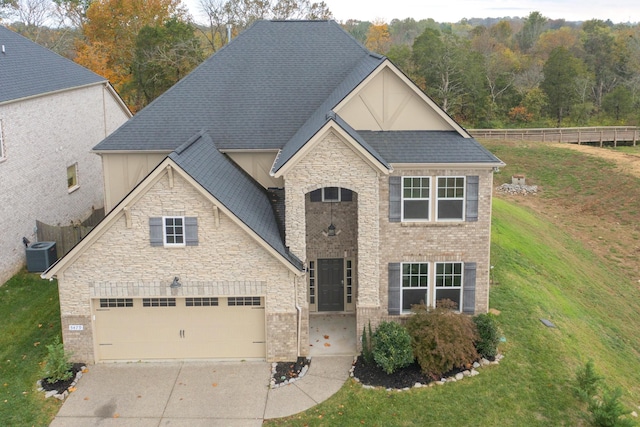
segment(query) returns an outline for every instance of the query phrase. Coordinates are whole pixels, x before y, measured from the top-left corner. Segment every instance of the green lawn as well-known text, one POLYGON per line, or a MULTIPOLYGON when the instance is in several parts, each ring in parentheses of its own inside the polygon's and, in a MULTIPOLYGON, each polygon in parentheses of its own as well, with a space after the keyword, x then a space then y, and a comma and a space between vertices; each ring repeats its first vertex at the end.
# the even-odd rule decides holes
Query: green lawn
POLYGON ((0 361, 0 425, 11 426, 48 426, 60 407, 61 402, 53 398, 45 400, 44 393, 36 391, 36 381, 41 378, 41 364, 47 353, 45 346, 52 343, 55 337, 60 335, 60 320, 57 283, 43 280, 36 274, 21 272, 0 287, 0 361))
POLYGON ((553 219, 512 201, 494 198, 492 242, 493 285, 491 289, 490 306, 501 311, 498 320, 507 342, 500 346, 505 357, 499 366, 483 368, 480 375, 457 383, 402 392, 364 389, 351 380, 329 400, 299 415, 271 421, 266 425, 475 426, 586 426, 584 406, 572 395, 572 382, 576 369, 592 359, 598 372, 605 376, 607 385, 621 387, 625 406, 640 413, 640 290, 637 280, 616 262, 592 252, 591 246, 576 238, 580 225, 573 215, 597 193, 602 203, 583 215, 608 214, 601 219, 606 223, 612 218, 633 228, 633 214, 639 205, 640 181, 618 173, 613 164, 569 150, 538 145, 494 143, 489 148, 509 164, 496 178, 496 183, 507 182, 511 174, 524 173, 544 189, 541 199, 567 209, 568 218, 553 219), (610 194, 611 184, 617 192, 635 194, 631 199, 617 200, 610 194), (552 321, 557 327, 548 329, 540 321, 541 317, 552 321))
MULTIPOLYGON (((609 385, 621 387, 625 406, 640 412, 640 289, 637 272, 638 257, 628 250, 638 245, 637 213, 640 209, 640 180, 621 174, 613 164, 569 150, 546 146, 500 142, 487 146, 509 165, 496 175, 496 184, 507 182, 512 174, 524 172, 531 181, 544 187, 540 199, 566 216, 539 212, 512 199, 494 198, 492 248, 493 280, 489 306, 501 311, 498 321, 507 341, 500 346, 505 357, 500 365, 483 368, 480 375, 457 383, 402 392, 364 389, 351 380, 329 400, 299 415, 265 423, 269 425, 472 426, 584 426, 584 408, 572 394, 571 385, 575 370, 591 358, 609 385), (619 245, 602 232, 615 226, 618 232, 628 230, 629 247, 619 245), (578 220, 582 214, 602 218, 602 227, 595 231, 578 220), (548 329, 540 321, 541 317, 552 321, 557 327, 548 329), (611 253, 604 257, 602 247, 611 248, 611 253)), ((34 391, 46 350, 43 345, 51 343, 60 330, 56 282, 41 281, 37 275, 21 273, 0 288, 0 385, 0 425, 34 426, 47 425, 61 404, 34 391)))

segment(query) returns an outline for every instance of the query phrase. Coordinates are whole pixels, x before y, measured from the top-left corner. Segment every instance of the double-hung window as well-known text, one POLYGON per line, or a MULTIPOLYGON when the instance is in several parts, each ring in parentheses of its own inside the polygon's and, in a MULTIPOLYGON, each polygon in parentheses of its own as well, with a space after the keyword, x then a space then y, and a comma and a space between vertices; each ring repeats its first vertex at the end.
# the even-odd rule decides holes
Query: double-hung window
POLYGON ((150 234, 149 234, 151 246, 177 247, 194 246, 198 246, 198 226, 197 217, 175 216, 165 216, 161 217, 153 217, 149 218, 150 234))
POLYGON ((401 312, 408 313, 411 311, 411 306, 423 303, 428 304, 429 263, 402 263, 402 272, 401 283, 402 287, 401 296, 401 312))
POLYGON ((437 177, 437 220, 447 221, 456 220, 460 221, 464 219, 465 182, 465 177, 437 177))
POLYGON ((461 307, 461 300, 463 280, 463 263, 459 262, 443 262, 435 264, 435 300, 437 305, 439 301, 446 299, 450 300, 456 304, 459 311, 461 307))
POLYGON ((74 191, 79 187, 78 178, 78 165, 79 164, 75 163, 67 167, 67 182, 68 192, 70 193, 74 191))
POLYGON ((430 177, 403 177, 402 184, 402 216, 403 220, 429 220, 430 204, 430 177))
POLYGON ((164 242, 166 246, 185 246, 185 236, 184 217, 163 217, 163 221, 164 225, 163 229, 164 235, 164 242))

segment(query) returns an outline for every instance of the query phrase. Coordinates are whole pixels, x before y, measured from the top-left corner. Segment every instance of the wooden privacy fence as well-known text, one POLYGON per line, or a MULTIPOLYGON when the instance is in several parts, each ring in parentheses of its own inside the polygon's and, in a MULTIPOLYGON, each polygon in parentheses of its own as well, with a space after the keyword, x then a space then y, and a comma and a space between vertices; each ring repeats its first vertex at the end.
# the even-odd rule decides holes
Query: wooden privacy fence
POLYGON ((620 143, 636 145, 640 135, 640 129, 637 127, 627 126, 629 127, 618 126, 614 127, 583 127, 561 128, 502 129, 471 129, 467 131, 475 138, 480 139, 505 139, 542 142, 551 142, 585 144, 596 144, 602 147, 604 144, 612 144, 616 146, 620 143))
POLYGON ((56 226, 47 224, 36 219, 36 225, 37 229, 36 234, 39 242, 56 242, 56 252, 59 259, 70 251, 75 245, 91 231, 94 226, 98 224, 105 215, 104 208, 93 210, 90 217, 79 223, 66 226, 56 226))

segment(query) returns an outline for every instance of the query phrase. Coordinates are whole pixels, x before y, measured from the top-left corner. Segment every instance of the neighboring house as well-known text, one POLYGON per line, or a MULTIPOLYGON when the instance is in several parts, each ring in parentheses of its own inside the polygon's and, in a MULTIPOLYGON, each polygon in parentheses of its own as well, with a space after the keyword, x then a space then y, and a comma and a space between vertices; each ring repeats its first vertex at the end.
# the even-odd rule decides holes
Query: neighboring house
POLYGON ((351 312, 357 317, 356 341, 365 325, 409 316, 411 304, 448 299, 455 301, 464 313, 482 313, 488 310, 492 178, 494 169, 503 166, 386 58, 370 52, 332 21, 263 21, 256 23, 93 149, 102 156, 108 216, 64 258, 43 274, 43 278, 58 277, 65 347, 88 362, 116 360, 218 358, 289 360, 309 353, 309 315, 318 312, 351 312))
POLYGON ((87 217, 93 208, 103 207, 104 195, 100 158, 90 151, 93 146, 131 117, 130 112, 105 79, 0 25, 0 229, 0 286, 25 264, 25 247, 22 240, 24 236, 33 243, 36 239, 36 220, 55 225, 69 225, 71 221, 77 222, 87 217))

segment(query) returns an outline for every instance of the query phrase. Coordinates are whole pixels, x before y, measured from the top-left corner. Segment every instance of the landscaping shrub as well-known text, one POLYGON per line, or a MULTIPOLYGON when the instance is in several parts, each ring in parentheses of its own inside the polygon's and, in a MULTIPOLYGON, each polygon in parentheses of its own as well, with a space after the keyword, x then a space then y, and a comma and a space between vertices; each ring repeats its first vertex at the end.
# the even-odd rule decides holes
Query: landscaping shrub
POLYGON ((373 351, 373 357, 377 365, 381 368, 388 374, 395 372, 396 370, 410 365, 413 361, 413 354, 411 344, 411 337, 405 328, 400 324, 393 322, 382 322, 377 328, 372 337, 373 351))
POLYGON ((44 377, 48 383, 52 384, 61 381, 69 380, 73 374, 72 369, 73 364, 69 360, 69 354, 65 352, 63 343, 61 343, 59 337, 56 337, 53 344, 47 345, 48 355, 46 356, 44 370, 44 377))
POLYGON ((493 315, 489 314, 480 314, 472 318, 476 326, 479 337, 475 344, 476 349, 480 356, 490 359, 494 359, 497 354, 497 350, 500 339, 500 333, 497 324, 493 315))
POLYGON ((414 306, 415 315, 410 318, 407 323, 407 329, 411 337, 414 356, 420 365, 422 372, 436 378, 454 368, 461 367, 477 359, 478 355, 474 343, 478 341, 478 334, 474 323, 470 317, 462 315, 452 310, 456 304, 447 300, 437 302, 439 307, 429 308, 424 305, 414 306))

